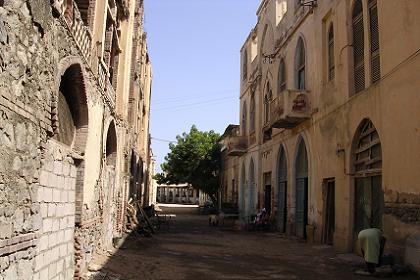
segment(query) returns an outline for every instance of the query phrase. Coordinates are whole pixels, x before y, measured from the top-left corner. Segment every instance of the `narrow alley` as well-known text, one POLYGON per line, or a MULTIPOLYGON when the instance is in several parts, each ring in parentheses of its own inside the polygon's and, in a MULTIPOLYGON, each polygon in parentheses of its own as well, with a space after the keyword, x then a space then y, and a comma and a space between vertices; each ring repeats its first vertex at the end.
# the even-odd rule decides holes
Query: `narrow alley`
MULTIPOLYGON (((177 216, 171 220, 169 227, 163 226, 158 233, 151 238, 130 236, 122 246, 110 257, 102 255, 95 256, 92 267, 102 268, 99 272, 91 273, 93 279, 128 279, 169 279, 173 280, 180 279, 285 279, 289 280, 298 279, 339 279, 344 280, 371 279, 375 278, 354 275, 353 271, 363 266, 363 261, 350 263, 339 258, 334 252, 333 247, 316 244, 312 245, 293 239, 286 238, 275 232, 233 231, 233 220, 225 220, 224 226, 216 227, 209 227, 206 215, 200 215, 198 208, 162 208, 165 213, 171 213, 177 216)), ((417 279, 414 275, 395 278, 407 280, 417 279)))

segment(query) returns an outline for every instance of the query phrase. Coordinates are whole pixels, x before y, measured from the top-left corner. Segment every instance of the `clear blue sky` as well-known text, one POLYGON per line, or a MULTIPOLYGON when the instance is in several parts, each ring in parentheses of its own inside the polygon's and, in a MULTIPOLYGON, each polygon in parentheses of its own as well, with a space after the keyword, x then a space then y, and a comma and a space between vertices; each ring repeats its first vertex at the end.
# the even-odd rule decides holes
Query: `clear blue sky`
MULTIPOLYGON (((257 22, 256 11, 261 0, 145 0, 145 29, 148 34, 148 44, 153 70, 152 102, 151 109, 151 133, 153 138, 168 140, 175 140, 175 136, 188 131, 194 123, 200 130, 213 130, 221 134, 229 123, 238 123, 239 115, 240 49, 251 30, 257 22)), ((160 171, 160 166, 169 150, 167 142, 152 140, 152 148, 157 160, 157 171, 160 171)))

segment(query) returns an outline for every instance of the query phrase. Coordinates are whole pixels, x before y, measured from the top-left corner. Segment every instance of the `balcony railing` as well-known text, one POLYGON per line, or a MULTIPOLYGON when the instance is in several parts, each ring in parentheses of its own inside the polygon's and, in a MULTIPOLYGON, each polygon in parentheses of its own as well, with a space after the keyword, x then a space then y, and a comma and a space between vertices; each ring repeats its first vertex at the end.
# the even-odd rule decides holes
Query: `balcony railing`
POLYGON ((114 89, 109 79, 108 67, 105 64, 101 59, 98 64, 98 78, 100 87, 104 90, 106 98, 106 99, 110 101, 112 107, 115 107, 116 98, 116 94, 114 89))
POLYGON ((271 128, 292 128, 309 118, 311 114, 310 109, 310 104, 309 95, 306 91, 296 90, 292 90, 288 89, 278 93, 277 97, 272 100, 270 104, 270 119, 269 124, 271 128))
POLYGON ((82 17, 75 1, 63 1, 55 0, 52 5, 55 10, 63 17, 67 25, 75 40, 77 45, 89 66, 91 64, 92 42, 92 35, 89 29, 83 21, 82 17))
POLYGON ((240 156, 246 153, 247 151, 248 143, 247 139, 248 140, 246 136, 234 136, 229 139, 227 147, 227 155, 230 156, 240 156))

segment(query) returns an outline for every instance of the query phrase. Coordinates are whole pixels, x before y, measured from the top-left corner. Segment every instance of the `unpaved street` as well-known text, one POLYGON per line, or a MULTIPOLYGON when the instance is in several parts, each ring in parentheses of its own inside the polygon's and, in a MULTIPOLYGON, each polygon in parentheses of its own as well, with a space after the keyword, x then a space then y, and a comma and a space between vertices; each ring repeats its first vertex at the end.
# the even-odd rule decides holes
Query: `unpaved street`
MULTIPOLYGON (((148 279, 152 280, 163 279, 173 280, 182 279, 306 279, 377 279, 363 276, 355 276, 352 271, 359 267, 338 259, 331 247, 319 245, 311 245, 295 240, 287 239, 276 233, 248 232, 232 231, 231 222, 226 221, 225 227, 209 227, 206 216, 198 215, 197 208, 193 209, 183 208, 172 209, 164 208, 167 213, 176 213, 176 217, 171 223, 168 230, 164 225, 159 233, 150 238, 140 237, 130 237, 112 257, 97 256, 94 262, 103 267, 101 271, 119 279, 148 279)), ((396 279, 416 279, 414 275, 396 279)))

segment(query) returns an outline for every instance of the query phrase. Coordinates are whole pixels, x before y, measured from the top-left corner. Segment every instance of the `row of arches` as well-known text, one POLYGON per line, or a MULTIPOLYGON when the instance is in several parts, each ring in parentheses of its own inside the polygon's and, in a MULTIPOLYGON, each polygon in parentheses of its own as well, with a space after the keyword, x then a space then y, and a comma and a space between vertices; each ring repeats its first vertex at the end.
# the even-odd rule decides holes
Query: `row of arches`
MULTIPOLYGON (((382 217, 384 206, 384 197, 381 184, 382 172, 382 154, 380 137, 374 125, 369 119, 365 119, 360 124, 354 136, 351 151, 351 196, 354 202, 352 206, 354 219, 353 224, 353 230, 355 234, 363 229, 371 227, 382 228, 382 217)), ((304 137, 299 137, 295 150, 295 155, 290 167, 285 145, 281 145, 277 155, 275 175, 276 192, 273 198, 277 203, 277 210, 275 214, 278 230, 284 233, 287 229, 290 208, 294 208, 294 230, 297 236, 306 238, 306 228, 309 223, 308 219, 310 171, 309 173, 309 152, 304 137), (293 199, 292 204, 287 201, 293 199), (290 168, 294 173, 289 172, 290 168)), ((245 217, 255 214, 259 193, 256 181, 257 170, 255 168, 254 159, 250 158, 248 169, 243 162, 241 168, 239 206, 245 217)), ((323 220, 331 219, 331 214, 323 220)), ((332 230, 336 225, 333 219, 332 230)), ((332 212, 336 206, 333 202, 332 212)), ((334 197, 330 197, 331 201, 335 201, 334 197)), ((334 189, 331 195, 335 196, 334 189)), ((322 188, 315 191, 323 191, 322 188)), ((322 213, 326 215, 330 213, 322 213)))

